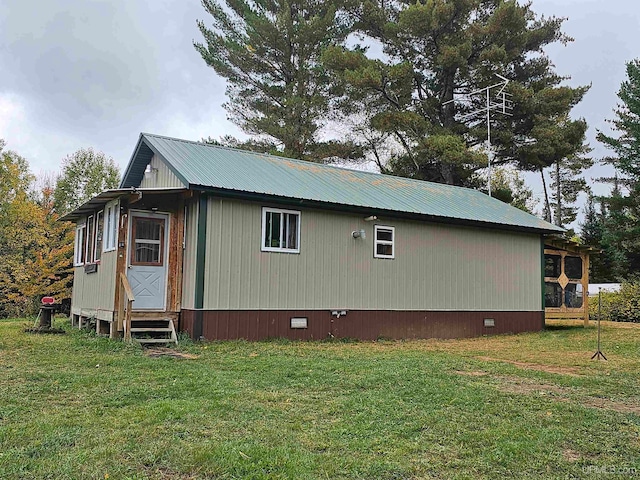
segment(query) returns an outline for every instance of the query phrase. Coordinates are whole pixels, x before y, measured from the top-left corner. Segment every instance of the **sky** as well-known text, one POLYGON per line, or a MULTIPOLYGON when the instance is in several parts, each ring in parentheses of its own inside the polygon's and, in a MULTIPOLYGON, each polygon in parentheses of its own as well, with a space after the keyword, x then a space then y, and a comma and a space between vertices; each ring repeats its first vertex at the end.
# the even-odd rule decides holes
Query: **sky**
MULTIPOLYGON (((195 20, 210 24, 210 18, 198 0, 0 0, 0 137, 6 141, 7 147, 28 159, 33 173, 57 172, 64 157, 81 148, 92 147, 112 157, 123 171, 130 158, 141 131, 194 140, 227 135, 242 136, 242 132, 225 118, 225 83, 201 58, 191 44, 202 39, 195 20)), ((565 46, 558 44, 546 48, 559 74, 572 77, 566 83, 573 86, 591 84, 591 89, 572 113, 575 118, 584 117, 589 125, 588 137, 594 159, 608 154, 595 139, 596 129, 609 132, 607 123, 617 102, 616 93, 625 77, 625 62, 639 57, 640 3, 634 0, 532 0, 532 11, 547 16, 568 17, 562 30, 576 40, 565 46)), ((542 193, 538 176, 529 175, 525 178, 539 200, 542 193)), ((584 173, 588 181, 609 173, 605 167, 597 166, 584 173)), ((595 184, 595 193, 606 193, 607 187, 595 184)))

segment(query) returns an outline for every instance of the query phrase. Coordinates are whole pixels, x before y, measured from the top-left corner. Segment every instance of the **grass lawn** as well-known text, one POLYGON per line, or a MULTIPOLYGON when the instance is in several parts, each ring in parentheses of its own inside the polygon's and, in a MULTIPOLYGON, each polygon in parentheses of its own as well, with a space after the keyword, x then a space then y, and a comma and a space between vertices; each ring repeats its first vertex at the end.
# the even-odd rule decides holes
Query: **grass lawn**
POLYGON ((540 333, 450 341, 364 342, 217 342, 199 345, 186 341, 177 350, 192 358, 151 357, 138 347, 70 329, 66 320, 59 319, 56 326, 66 326, 68 334, 47 336, 24 333, 26 320, 0 320, 0 479, 33 478, 69 479, 328 478, 390 479, 413 478, 640 478, 640 325, 604 323, 603 348, 609 362, 589 360, 595 349, 596 329, 556 322, 540 333))

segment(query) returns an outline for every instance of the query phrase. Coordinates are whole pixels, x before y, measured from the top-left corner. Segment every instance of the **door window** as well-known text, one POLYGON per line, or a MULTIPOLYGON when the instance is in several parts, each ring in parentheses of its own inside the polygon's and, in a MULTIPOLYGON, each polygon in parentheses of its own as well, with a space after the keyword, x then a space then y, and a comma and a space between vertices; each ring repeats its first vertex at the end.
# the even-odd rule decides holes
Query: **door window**
POLYGON ((165 220, 163 219, 140 217, 133 216, 133 221, 132 234, 134 242, 131 251, 131 265, 163 266, 163 259, 165 220))

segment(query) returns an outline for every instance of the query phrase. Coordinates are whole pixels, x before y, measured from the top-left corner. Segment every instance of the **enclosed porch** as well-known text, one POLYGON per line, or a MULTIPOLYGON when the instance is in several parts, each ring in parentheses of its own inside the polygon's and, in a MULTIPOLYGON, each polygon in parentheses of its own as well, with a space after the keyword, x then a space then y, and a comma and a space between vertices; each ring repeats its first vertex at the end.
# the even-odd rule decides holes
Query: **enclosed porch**
POLYGON ((559 237, 545 238, 544 259, 544 295, 545 319, 581 319, 587 327, 589 320, 589 299, 588 295, 589 275, 589 255, 597 252, 592 248, 559 237))
POLYGON ((71 311, 72 324, 81 327, 94 324, 97 333, 113 337, 138 338, 144 343, 161 343, 169 339, 175 342, 182 297, 182 264, 185 228, 185 208, 190 203, 191 192, 180 188, 163 189, 124 189, 105 191, 62 218, 76 222, 76 234, 74 260, 74 282, 71 311))

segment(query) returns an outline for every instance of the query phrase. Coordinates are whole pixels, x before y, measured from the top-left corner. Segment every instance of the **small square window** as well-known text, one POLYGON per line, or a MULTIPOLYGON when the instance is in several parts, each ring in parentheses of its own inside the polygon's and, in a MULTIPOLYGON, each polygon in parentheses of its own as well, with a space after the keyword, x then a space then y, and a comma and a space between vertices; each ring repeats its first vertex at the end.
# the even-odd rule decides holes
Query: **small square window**
POLYGON ((289 253, 299 253, 300 249, 300 212, 296 211, 277 209, 264 207, 262 210, 262 238, 261 251, 289 253))
POLYGON ((375 225, 374 230, 374 258, 384 258, 393 259, 395 256, 395 249, 394 245, 395 237, 395 227, 375 225))

